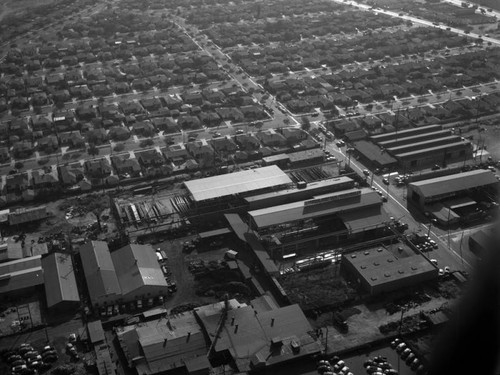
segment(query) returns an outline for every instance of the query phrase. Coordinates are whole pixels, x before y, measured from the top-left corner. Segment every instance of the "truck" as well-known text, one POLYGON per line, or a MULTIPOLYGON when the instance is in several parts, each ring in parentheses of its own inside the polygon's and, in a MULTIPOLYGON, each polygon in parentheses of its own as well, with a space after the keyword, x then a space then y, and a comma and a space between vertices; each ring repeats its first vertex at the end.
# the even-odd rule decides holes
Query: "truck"
POLYGON ((231 249, 226 251, 224 256, 226 259, 235 260, 237 259, 238 253, 237 251, 231 249))

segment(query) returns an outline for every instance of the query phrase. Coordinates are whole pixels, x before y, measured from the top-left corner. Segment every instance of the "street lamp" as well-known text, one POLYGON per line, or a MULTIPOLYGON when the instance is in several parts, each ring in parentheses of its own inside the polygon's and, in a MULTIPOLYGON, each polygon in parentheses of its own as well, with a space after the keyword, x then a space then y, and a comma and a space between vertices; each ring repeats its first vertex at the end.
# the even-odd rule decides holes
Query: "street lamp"
POLYGON ((427 237, 431 236, 430 235, 432 224, 434 224, 434 226, 437 222, 437 220, 435 219, 431 219, 429 224, 428 229, 427 237))

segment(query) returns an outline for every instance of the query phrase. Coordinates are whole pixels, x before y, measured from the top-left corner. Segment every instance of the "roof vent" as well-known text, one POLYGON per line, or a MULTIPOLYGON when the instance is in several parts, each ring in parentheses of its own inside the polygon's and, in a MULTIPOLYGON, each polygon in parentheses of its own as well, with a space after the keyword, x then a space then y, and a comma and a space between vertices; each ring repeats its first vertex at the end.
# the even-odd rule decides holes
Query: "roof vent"
POLYGON ((400 274, 404 274, 404 271, 402 270, 398 270, 399 275, 400 274))
POLYGON ((413 266, 410 268, 415 271, 418 269, 417 267, 413 266))
POLYGON ((378 278, 374 276, 372 277, 371 278, 372 281, 376 281, 377 279, 378 278))
POLYGON ((389 263, 392 263, 394 260, 389 258, 390 259, 387 259, 388 264, 389 263))
POLYGON ((374 262, 373 264, 374 266, 378 266, 381 264, 377 262, 374 262))
POLYGON ((363 265, 359 268, 364 269, 366 269, 366 267, 367 266, 363 265))
POLYGON ((381 252, 384 250, 382 248, 378 248, 377 251, 377 252, 381 252))
POLYGON ((351 258, 356 258, 356 256, 357 255, 353 254, 352 253, 351 258))
POLYGON ((389 273, 385 273, 384 275, 386 278, 391 276, 391 274, 389 273))
POLYGON ((365 251, 364 254, 365 255, 369 255, 369 251, 365 251))

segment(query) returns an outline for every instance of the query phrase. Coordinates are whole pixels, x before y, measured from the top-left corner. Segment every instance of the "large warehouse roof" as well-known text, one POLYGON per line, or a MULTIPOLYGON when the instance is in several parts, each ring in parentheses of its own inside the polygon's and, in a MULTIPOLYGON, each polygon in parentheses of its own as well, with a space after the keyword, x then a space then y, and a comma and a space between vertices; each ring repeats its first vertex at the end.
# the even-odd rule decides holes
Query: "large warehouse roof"
POLYGON ((291 179, 278 166, 272 166, 265 167, 227 174, 189 181, 185 181, 185 186, 193 197, 195 201, 201 201, 253 191, 292 183, 291 179))
POLYGON ((29 257, 0 264, 0 294, 14 291, 36 286, 37 285, 43 284, 43 270, 41 266, 41 255, 29 257))
POLYGON ((373 249, 369 251, 361 251, 356 253, 344 255, 344 260, 350 263, 356 270, 359 276, 363 278, 371 287, 408 278, 420 274, 429 274, 437 276, 437 269, 425 258, 421 255, 414 255, 406 257, 397 257, 384 248, 379 249, 373 249))
POLYGON ((130 293, 145 285, 162 286, 167 287, 165 279, 157 259, 154 249, 149 245, 143 245, 131 244, 114 251, 111 255, 123 296, 130 293))
POLYGON ((420 192, 421 195, 425 197, 431 197, 440 195, 444 195, 460 191, 493 184, 499 184, 495 176, 491 171, 479 169, 467 172, 456 174, 410 183, 409 187, 420 192))
POLYGON ((102 241, 91 241, 80 247, 80 254, 89 292, 91 300, 94 301, 101 297, 108 295, 121 295, 121 289, 116 274, 107 243, 102 241))
POLYGON ((42 264, 44 271, 44 277, 47 302, 47 307, 51 307, 65 301, 74 302, 79 302, 80 300, 72 260, 70 254, 56 253, 52 253, 42 259, 42 264))
POLYGON ((262 228, 305 219, 348 212, 354 209, 376 205, 381 203, 381 199, 377 193, 369 188, 363 189, 351 189, 318 196, 311 200, 297 202, 250 211, 249 214, 253 219, 258 228, 262 228))

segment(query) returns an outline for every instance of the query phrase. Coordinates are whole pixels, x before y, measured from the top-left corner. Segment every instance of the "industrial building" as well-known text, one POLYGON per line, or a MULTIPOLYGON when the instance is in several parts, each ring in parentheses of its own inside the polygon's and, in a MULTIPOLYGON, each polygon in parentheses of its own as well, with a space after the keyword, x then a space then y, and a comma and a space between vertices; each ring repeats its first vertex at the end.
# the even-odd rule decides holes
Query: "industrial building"
POLYGON ((359 189, 354 188, 315 196, 310 199, 249 211, 247 218, 250 228, 258 234, 264 245, 270 252, 273 258, 288 254, 309 251, 327 246, 333 246, 356 239, 360 240, 376 235, 377 231, 385 229, 385 224, 389 218, 383 209, 381 197, 374 191, 368 188, 359 189))
POLYGON ((292 305, 281 308, 267 295, 251 301, 250 306, 233 299, 199 307, 191 311, 173 315, 161 313, 159 319, 147 320, 138 324, 117 328, 118 341, 130 367, 135 367, 138 374, 154 375, 172 372, 192 374, 209 374, 213 365, 230 364, 236 367, 236 372, 246 373, 272 369, 274 365, 282 364, 311 357, 321 352, 322 345, 312 333, 311 325, 298 305, 292 305))
POLYGON ((441 125, 430 125, 422 127, 409 129, 372 136, 371 141, 375 143, 379 148, 396 159, 401 167, 407 170, 416 170, 423 169, 436 164, 444 166, 450 163, 459 161, 464 162, 472 157, 473 148, 471 142, 458 135, 453 134, 451 130, 447 129, 443 129, 441 125))
POLYGON ((339 177, 311 182, 299 188, 295 186, 291 188, 245 197, 244 200, 249 210, 254 210, 262 208, 284 204, 311 198, 317 195, 349 189, 355 187, 355 181, 349 177, 343 176, 339 177))
POLYGON ((363 290, 371 295, 379 294, 385 292, 390 292, 399 289, 419 284, 423 282, 437 279, 439 271, 432 263, 423 256, 415 253, 404 256, 399 256, 383 247, 360 251, 343 255, 341 262, 341 269, 347 276, 356 281, 363 290))
POLYGON ((38 286, 43 285, 44 281, 43 270, 41 260, 41 255, 34 256, 3 263, 0 264, 0 295, 16 296, 34 292, 38 286))
POLYGON ((239 372, 247 372, 272 371, 273 366, 280 365, 288 362, 304 360, 321 352, 322 346, 312 334, 312 327, 299 306, 295 304, 280 308, 267 303, 252 303, 252 305, 244 305, 234 308, 226 307, 224 302, 196 308, 195 313, 201 324, 206 337, 210 340, 211 350, 209 357, 217 363, 233 361, 239 372))
POLYGON ((482 213, 490 205, 496 202, 498 186, 499 182, 491 171, 481 169, 415 182, 408 184, 408 204, 413 205, 425 212, 431 213, 441 224, 446 225, 451 224, 460 220, 471 220, 482 213))
POLYGON ((155 320, 143 322, 138 325, 133 325, 117 328, 118 341, 130 368, 135 368, 138 374, 145 375, 162 374, 188 367, 192 361, 196 361, 200 358, 204 358, 207 371, 199 373, 208 374, 209 364, 207 358, 208 347, 202 330, 193 312, 189 311, 184 313, 155 320))
POLYGON ((273 165, 265 167, 236 172, 229 174, 215 176, 183 182, 190 196, 195 205, 209 205, 214 201, 230 200, 235 196, 244 196, 250 193, 255 194, 262 193, 268 191, 282 189, 292 184, 291 178, 278 167, 273 165))
POLYGON ((56 309, 60 310, 77 308, 80 304, 80 299, 71 255, 60 253, 52 253, 43 257, 41 261, 44 272, 44 282, 47 305, 48 309, 56 309))
POLYGON ((93 307, 99 307, 119 303, 132 302, 138 300, 147 299, 167 294, 167 285, 155 253, 151 246, 131 244, 110 253, 107 243, 102 241, 91 241, 80 247, 80 254, 90 297, 93 307))

